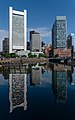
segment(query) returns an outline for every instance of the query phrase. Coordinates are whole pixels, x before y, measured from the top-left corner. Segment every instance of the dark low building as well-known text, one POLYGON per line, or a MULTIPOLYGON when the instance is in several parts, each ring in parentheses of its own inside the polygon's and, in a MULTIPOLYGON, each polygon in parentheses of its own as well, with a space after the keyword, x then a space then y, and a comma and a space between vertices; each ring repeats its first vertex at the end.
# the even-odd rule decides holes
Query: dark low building
POLYGON ((30 50, 30 42, 27 41, 27 50, 30 50))
POLYGON ((4 38, 3 43, 3 53, 8 53, 9 51, 9 38, 4 38))

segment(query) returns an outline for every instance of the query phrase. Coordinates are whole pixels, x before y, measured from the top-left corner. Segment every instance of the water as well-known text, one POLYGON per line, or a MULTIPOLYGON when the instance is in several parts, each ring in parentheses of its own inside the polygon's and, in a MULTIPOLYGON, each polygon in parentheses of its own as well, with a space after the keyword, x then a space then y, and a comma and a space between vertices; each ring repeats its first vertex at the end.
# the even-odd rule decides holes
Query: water
POLYGON ((43 120, 62 120, 75 120, 75 67, 71 66, 50 64, 26 64, 28 65, 21 66, 20 69, 18 67, 12 68, 4 67, 2 71, 0 71, 0 120, 43 120))

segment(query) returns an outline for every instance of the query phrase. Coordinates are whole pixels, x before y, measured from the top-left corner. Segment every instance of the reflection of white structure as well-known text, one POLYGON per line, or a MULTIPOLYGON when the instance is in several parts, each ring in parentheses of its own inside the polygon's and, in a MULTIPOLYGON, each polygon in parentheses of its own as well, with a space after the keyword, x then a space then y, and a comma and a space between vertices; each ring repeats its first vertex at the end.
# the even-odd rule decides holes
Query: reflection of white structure
POLYGON ((25 9, 24 12, 13 10, 11 6, 9 9, 9 53, 15 52, 17 50, 25 50, 26 52, 26 32, 27 34, 26 29, 26 23, 27 25, 26 21, 27 17, 27 12, 25 9))
POLYGON ((24 107, 24 110, 28 109, 27 108, 26 92, 27 92, 26 78, 26 74, 10 74, 9 77, 9 94, 10 108, 10 112, 14 111, 12 110, 18 107, 24 107))

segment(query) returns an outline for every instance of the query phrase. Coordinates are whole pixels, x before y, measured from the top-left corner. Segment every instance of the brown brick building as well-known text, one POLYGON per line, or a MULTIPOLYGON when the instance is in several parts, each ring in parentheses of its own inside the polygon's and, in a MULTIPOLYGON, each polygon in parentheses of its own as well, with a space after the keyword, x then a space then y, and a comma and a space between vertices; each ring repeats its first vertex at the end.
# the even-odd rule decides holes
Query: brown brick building
POLYGON ((60 58, 61 57, 71 57, 71 49, 67 49, 59 48, 58 49, 54 49, 54 55, 58 54, 60 58))

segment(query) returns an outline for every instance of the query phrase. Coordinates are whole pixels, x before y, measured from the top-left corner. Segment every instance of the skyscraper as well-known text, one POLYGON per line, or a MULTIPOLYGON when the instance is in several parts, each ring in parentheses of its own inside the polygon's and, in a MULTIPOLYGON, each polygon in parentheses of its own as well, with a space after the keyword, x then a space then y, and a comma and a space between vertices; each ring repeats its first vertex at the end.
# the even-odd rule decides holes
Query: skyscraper
POLYGON ((27 35, 27 29, 26 31, 27 27, 26 24, 27 26, 27 12, 25 9, 24 12, 13 10, 12 7, 9 7, 9 53, 15 52, 17 50, 22 50, 26 51, 26 41, 27 37, 26 39, 27 35))
POLYGON ((54 48, 66 48, 67 46, 66 33, 66 16, 56 16, 56 17, 52 30, 52 41, 53 45, 52 43, 53 47, 54 48))
POLYGON ((67 40, 67 48, 70 49, 71 49, 71 50, 72 54, 71 52, 73 58, 74 55, 75 57, 75 37, 74 33, 72 33, 68 35, 67 40))
POLYGON ((66 33, 67 25, 66 16, 56 16, 55 22, 54 22, 52 30, 52 45, 53 49, 58 49, 63 48, 61 49, 66 48, 67 48, 67 44, 66 33))
POLYGON ((34 31, 30 31, 30 50, 33 51, 38 52, 36 51, 41 52, 41 37, 40 33, 34 31))

